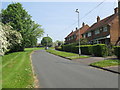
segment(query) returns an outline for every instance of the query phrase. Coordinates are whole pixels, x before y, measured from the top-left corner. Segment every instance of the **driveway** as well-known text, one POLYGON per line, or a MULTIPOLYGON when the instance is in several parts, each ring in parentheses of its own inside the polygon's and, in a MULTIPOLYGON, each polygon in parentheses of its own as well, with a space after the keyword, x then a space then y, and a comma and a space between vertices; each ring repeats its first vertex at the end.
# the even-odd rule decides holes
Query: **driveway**
POLYGON ((104 71, 97 69, 94 68, 86 65, 87 64, 81 63, 80 63, 68 60, 54 55, 50 54, 43 50, 38 50, 40 51, 35 51, 32 55, 32 60, 33 66, 37 75, 38 79, 40 83, 39 83, 41 88, 118 88, 118 74, 115 74, 110 72, 104 71))

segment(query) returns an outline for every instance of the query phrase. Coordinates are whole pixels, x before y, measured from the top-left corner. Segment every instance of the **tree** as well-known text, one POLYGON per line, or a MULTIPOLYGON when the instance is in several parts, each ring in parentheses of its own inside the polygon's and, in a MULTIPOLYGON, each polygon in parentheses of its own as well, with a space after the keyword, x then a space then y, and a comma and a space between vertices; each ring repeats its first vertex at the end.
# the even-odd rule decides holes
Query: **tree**
POLYGON ((1 48, 0 47, 1 50, 0 51, 1 55, 5 55, 4 54, 7 50, 8 49, 12 52, 16 51, 20 51, 21 49, 21 43, 23 39, 22 38, 21 34, 15 30, 13 30, 13 28, 9 25, 5 24, 7 25, 5 25, 1 23, 0 24, 0 40, 1 44, 0 42, 1 46, 0 44, 1 48))
POLYGON ((54 46, 58 46, 58 47, 62 45, 63 44, 65 43, 62 41, 57 40, 55 43, 56 45, 54 46))
MULTIPOLYGON (((80 45, 87 45, 88 44, 88 40, 85 38, 80 38, 80 45)), ((79 42, 77 40, 76 45, 79 45, 79 42)))
POLYGON ((0 55, 5 55, 3 54, 7 51, 8 43, 6 36, 5 38, 5 33, 3 29, 2 28, 2 24, 0 22, 0 55))
POLYGON ((52 45, 52 39, 49 37, 43 37, 42 41, 41 39, 41 43, 44 47, 45 46, 51 47, 52 45))
POLYGON ((41 36, 44 32, 42 28, 40 27, 42 26, 37 24, 33 21, 32 21, 31 17, 28 13, 22 6, 22 4, 18 3, 13 3, 9 5, 8 6, 5 10, 2 10, 2 22, 5 24, 9 23, 13 28, 15 30, 16 30, 21 33, 22 37, 23 37, 21 50, 23 49, 24 51, 24 47, 34 46, 37 42, 37 38, 41 36))

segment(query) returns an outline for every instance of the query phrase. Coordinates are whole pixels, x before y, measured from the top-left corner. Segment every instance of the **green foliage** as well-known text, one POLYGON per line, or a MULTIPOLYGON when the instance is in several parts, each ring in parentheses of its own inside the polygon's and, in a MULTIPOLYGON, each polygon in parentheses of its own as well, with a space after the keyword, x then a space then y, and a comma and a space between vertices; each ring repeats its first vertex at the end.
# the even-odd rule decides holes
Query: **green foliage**
POLYGON ((95 44, 97 45, 93 45, 93 48, 92 46, 94 56, 107 56, 108 54, 107 50, 107 46, 104 44, 95 44))
POLYGON ((21 33, 23 40, 21 45, 23 46, 21 46, 22 48, 27 47, 31 47, 35 46, 37 42, 37 38, 38 38, 42 35, 43 35, 44 32, 42 28, 40 27, 42 26, 37 24, 33 21, 32 21, 31 17, 28 13, 22 6, 22 4, 18 3, 11 3, 13 4, 9 4, 8 7, 4 10, 2 10, 2 23, 11 25, 12 26, 14 30, 16 30, 21 33))
POLYGON ((62 47, 55 47, 56 50, 62 51, 62 47))
POLYGON ((87 55, 92 55, 92 46, 94 45, 82 45, 80 46, 81 50, 81 53, 87 55))
MULTIPOLYGON (((108 54, 108 50, 105 44, 97 44, 95 45, 81 45, 80 47, 82 55, 83 54, 88 55, 101 56, 107 56, 108 54)), ((66 44, 68 45, 63 45, 61 46, 63 51, 71 52, 76 53, 80 52, 79 51, 79 46, 76 46, 76 44, 66 44)))
MULTIPOLYGON (((69 52, 78 53, 79 51, 79 46, 76 46, 76 44, 69 44, 65 45, 62 45, 62 49, 65 51, 69 52)), ((83 54, 89 55, 92 54, 92 45, 81 45, 80 47, 82 55, 83 54)))
POLYGON ((118 58, 119 60, 120 58, 120 46, 115 46, 114 48, 114 52, 115 54, 118 58))
POLYGON ((55 43, 55 46, 59 46, 58 47, 64 44, 64 42, 62 41, 57 40, 55 43))
POLYGON ((63 48, 61 49, 68 52, 72 52, 74 47, 77 45, 74 43, 71 44, 64 45, 60 46, 63 48))
MULTIPOLYGON (((88 45, 88 40, 85 38, 81 38, 80 41, 80 45, 88 45)), ((79 45, 79 42, 77 40, 76 44, 79 45)))
POLYGON ((41 41, 41 43, 44 47, 45 46, 51 47, 52 45, 52 39, 49 37, 43 37, 41 41))

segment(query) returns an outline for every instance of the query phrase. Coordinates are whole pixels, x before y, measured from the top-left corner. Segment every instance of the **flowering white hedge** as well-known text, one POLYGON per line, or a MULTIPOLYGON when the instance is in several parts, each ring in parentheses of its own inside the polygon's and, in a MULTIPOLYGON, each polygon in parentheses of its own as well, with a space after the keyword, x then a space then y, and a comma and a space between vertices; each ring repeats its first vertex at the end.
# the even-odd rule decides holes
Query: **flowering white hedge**
POLYGON ((3 25, 5 24, 0 23, 0 55, 5 55, 3 54, 7 51, 8 47, 10 49, 14 48, 14 46, 20 44, 22 39, 22 37, 20 33, 15 30, 12 30, 12 27, 8 25, 3 25))
POLYGON ((3 29, 2 30, 2 26, 0 22, 0 55, 4 55, 4 54, 7 50, 7 48, 9 44, 6 37, 4 36, 6 35, 3 29))

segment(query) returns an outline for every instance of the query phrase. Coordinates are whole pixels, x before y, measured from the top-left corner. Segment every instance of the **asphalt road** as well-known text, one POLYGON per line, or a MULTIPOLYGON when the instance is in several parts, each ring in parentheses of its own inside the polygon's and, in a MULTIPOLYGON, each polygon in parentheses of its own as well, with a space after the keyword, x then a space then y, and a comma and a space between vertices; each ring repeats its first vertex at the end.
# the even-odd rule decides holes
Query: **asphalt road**
POLYGON ((82 63, 79 63, 62 58, 54 55, 50 54, 43 50, 41 50, 34 52, 32 55, 32 62, 39 81, 40 83, 40 87, 43 88, 118 88, 118 74, 116 74, 109 72, 100 70, 86 65, 82 63))

